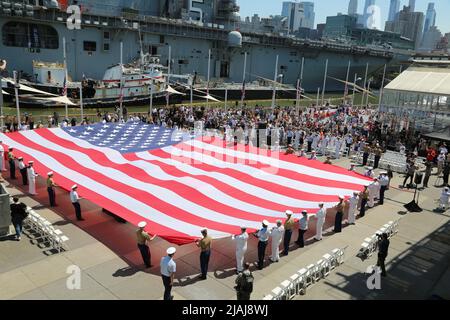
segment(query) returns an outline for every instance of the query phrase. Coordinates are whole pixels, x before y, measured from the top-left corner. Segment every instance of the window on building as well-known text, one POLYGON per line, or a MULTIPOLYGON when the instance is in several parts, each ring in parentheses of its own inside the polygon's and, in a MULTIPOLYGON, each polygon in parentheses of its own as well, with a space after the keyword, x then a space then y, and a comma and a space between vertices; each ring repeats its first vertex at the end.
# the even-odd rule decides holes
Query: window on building
POLYGON ((105 31, 103 34, 104 36, 102 37, 106 40, 109 40, 110 38, 110 32, 109 31, 105 31))
POLYGON ((59 45, 58 32, 52 27, 47 25, 26 23, 20 22, 12 21, 3 25, 2 32, 2 41, 5 46, 33 48, 38 49, 58 49, 59 45))
POLYGON ((110 44, 108 43, 104 43, 103 46, 103 51, 109 51, 110 49, 110 44))
POLYGON ((96 42, 94 41, 84 41, 83 44, 84 51, 90 51, 88 52, 96 51, 96 42))

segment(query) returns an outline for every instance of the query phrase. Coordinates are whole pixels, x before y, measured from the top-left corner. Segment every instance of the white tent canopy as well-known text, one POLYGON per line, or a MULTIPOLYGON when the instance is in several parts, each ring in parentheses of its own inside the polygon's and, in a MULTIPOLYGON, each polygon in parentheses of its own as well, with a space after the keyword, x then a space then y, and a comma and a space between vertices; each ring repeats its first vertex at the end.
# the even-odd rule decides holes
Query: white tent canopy
POLYGON ((183 93, 179 92, 178 91, 174 89, 169 85, 166 90, 168 92, 173 94, 184 95, 183 93))
POLYGON ((68 100, 67 96, 56 96, 58 97, 44 98, 34 98, 37 99, 42 100, 55 102, 63 104, 66 104, 72 106, 77 106, 77 104, 73 103, 69 98, 68 100))
POLYGON ((410 67, 388 84, 385 88, 386 90, 390 90, 411 92, 446 96, 450 96, 450 68, 438 68, 416 67, 410 67))
MULTIPOLYGON (((31 92, 35 93, 42 94, 55 97, 59 97, 57 95, 53 94, 43 91, 37 89, 21 84, 20 85, 19 89, 22 90, 31 92)), ((15 84, 13 80, 5 78, 4 79, 4 80, 14 85, 15 84)))
POLYGON ((199 97, 204 99, 209 100, 216 102, 221 102, 221 101, 215 98, 208 94, 209 95, 203 96, 199 96, 199 97))

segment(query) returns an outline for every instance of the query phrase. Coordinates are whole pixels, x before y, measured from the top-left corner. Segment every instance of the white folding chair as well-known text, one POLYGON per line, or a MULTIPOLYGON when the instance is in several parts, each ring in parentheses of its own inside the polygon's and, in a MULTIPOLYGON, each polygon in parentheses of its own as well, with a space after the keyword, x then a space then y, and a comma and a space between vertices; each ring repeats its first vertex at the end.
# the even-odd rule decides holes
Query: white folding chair
POLYGON ((283 300, 284 293, 282 289, 279 287, 277 287, 272 290, 273 301, 274 300, 283 300))
POLYGON ((314 264, 310 264, 307 268, 307 272, 306 279, 307 277, 306 283, 307 281, 308 286, 314 283, 315 282, 315 278, 316 266, 314 264))
POLYGON ((332 254, 336 257, 337 263, 337 265, 339 265, 343 263, 344 261, 344 251, 341 249, 334 249, 332 252, 332 254))
POLYGON ((298 273, 299 277, 297 282, 297 286, 299 294, 303 295, 306 294, 306 288, 312 283, 308 283, 307 275, 308 275, 307 269, 303 268, 298 271, 298 273))
POLYGON ((296 273, 290 277, 290 280, 294 287, 295 295, 299 294, 299 290, 298 285, 299 275, 296 273))
POLYGON ((336 268, 337 266, 337 261, 334 255, 327 254, 323 255, 323 259, 327 261, 329 265, 330 271, 336 268))
POLYGON ((323 277, 324 271, 323 273, 324 264, 324 260, 320 259, 322 260, 317 261, 315 265, 316 267, 314 275, 314 279, 316 283, 317 282, 320 281, 323 277))
POLYGON ((291 300, 295 297, 296 293, 295 287, 294 283, 288 280, 284 280, 280 285, 286 297, 286 300, 291 300))

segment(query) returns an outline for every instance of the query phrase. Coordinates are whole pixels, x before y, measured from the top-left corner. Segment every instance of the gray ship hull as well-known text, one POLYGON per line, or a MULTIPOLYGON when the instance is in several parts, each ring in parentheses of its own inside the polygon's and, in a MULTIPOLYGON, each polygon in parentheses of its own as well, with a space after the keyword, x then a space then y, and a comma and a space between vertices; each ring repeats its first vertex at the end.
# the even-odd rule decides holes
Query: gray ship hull
MULTIPOLYGON (((211 68, 211 78, 225 82, 241 83, 243 76, 244 52, 248 52, 246 81, 250 82, 263 78, 274 79, 276 55, 279 58, 277 74, 283 74, 283 83, 294 85, 300 77, 302 57, 305 59, 302 86, 307 92, 315 92, 323 87, 325 64, 328 59, 328 78, 326 84, 327 91, 343 91, 343 85, 331 77, 345 80, 349 60, 351 64, 349 81, 353 82, 355 74, 364 79, 367 62, 369 66, 369 74, 380 69, 392 60, 392 55, 371 55, 367 53, 313 47, 306 45, 286 45, 286 39, 271 38, 266 41, 263 36, 244 41, 241 47, 229 47, 226 41, 225 33, 216 32, 216 36, 205 28, 205 34, 193 29, 183 33, 183 26, 179 31, 174 29, 168 33, 164 27, 160 28, 161 32, 156 32, 157 27, 153 25, 140 29, 144 51, 161 56, 161 64, 167 64, 170 45, 172 57, 172 74, 197 74, 199 78, 206 79, 208 71, 208 50, 212 49, 211 68)), ((32 76, 32 61, 63 62, 63 37, 67 42, 68 72, 73 81, 79 81, 84 77, 102 79, 105 69, 120 61, 120 42, 123 42, 123 51, 124 63, 139 57, 140 48, 139 33, 138 29, 111 27, 114 23, 107 19, 106 26, 102 24, 94 26, 83 24, 81 30, 68 30, 63 21, 55 21, 56 17, 28 18, 24 17, 16 18, 0 14, 0 57, 8 61, 8 70, 11 76, 13 70, 20 70, 32 76), (29 43, 26 47, 13 46, 13 42, 8 40, 8 27, 18 22, 27 24, 31 28, 44 25, 54 29, 57 34, 58 45, 56 49, 35 48, 29 43), (107 31, 109 40, 104 38, 107 31), (106 39, 108 44, 105 48, 106 39)), ((34 42, 44 40, 31 37, 34 42)))

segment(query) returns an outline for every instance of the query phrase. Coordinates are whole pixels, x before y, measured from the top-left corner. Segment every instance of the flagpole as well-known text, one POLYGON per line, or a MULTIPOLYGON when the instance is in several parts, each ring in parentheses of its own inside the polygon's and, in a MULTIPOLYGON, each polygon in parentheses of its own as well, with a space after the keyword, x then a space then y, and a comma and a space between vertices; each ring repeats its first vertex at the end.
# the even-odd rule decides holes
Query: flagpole
POLYGON ((355 73, 353 86, 353 90, 352 103, 352 108, 354 107, 355 91, 356 84, 357 78, 357 73, 355 73))
POLYGON ((345 101, 348 95, 348 86, 349 76, 351 64, 351 60, 349 60, 348 65, 346 77, 346 80, 344 92, 344 104, 345 102, 345 101))
POLYGON ((379 101, 378 109, 380 110, 381 109, 381 105, 384 92, 384 88, 385 78, 386 74, 387 64, 385 64, 384 69, 382 81, 380 92, 379 101))
POLYGON ((244 63, 243 74, 242 87, 241 104, 241 108, 243 108, 245 96, 245 80, 246 74, 247 56, 247 52, 245 52, 244 57, 244 63))
MULTIPOLYGON (((168 70, 168 74, 167 79, 168 87, 170 86, 170 82, 171 64, 171 47, 169 44, 169 51, 168 70)), ((170 107, 169 106, 170 93, 168 91, 166 98, 166 108, 170 107)))
POLYGON ((319 107, 319 103, 320 93, 320 87, 318 87, 317 91, 316 106, 319 107))
POLYGON ((210 72, 211 56, 211 49, 209 49, 208 52, 208 63, 207 80, 207 98, 206 100, 207 104, 208 109, 209 107, 209 98, 208 100, 209 92, 209 88, 210 76, 210 72))
POLYGON ((119 121, 120 123, 123 119, 123 84, 124 86, 123 79, 123 42, 120 42, 120 63, 121 69, 120 88, 120 97, 119 101, 120 105, 119 114, 119 121))
POLYGON ((364 91, 362 92, 361 107, 363 106, 364 102, 365 92, 367 84, 367 80, 368 72, 369 63, 367 61, 366 68, 364 83, 364 91))
POLYGON ((228 88, 225 88, 225 112, 227 112, 227 107, 228 93, 228 88))
POLYGON ((80 101, 81 117, 81 124, 83 121, 84 117, 83 100, 83 86, 81 81, 80 90, 80 101))
MULTIPOLYGON (((4 122, 3 108, 4 106, 3 94, 2 87, 2 71, 0 68, 0 133, 3 132, 4 122)), ((3 169, 1 168, 0 168, 1 171, 3 169)))
POLYGON ((17 116, 18 126, 18 130, 20 130, 21 120, 20 114, 20 110, 19 99, 18 90, 20 86, 18 78, 18 74, 16 70, 12 73, 14 74, 15 92, 16 104, 17 116))
POLYGON ((150 100, 149 98, 150 104, 149 109, 149 113, 152 114, 153 104, 153 80, 152 78, 149 85, 150 87, 150 100))
MULTIPOLYGON (((63 38, 63 53, 65 72, 65 88, 66 86, 65 93, 66 98, 67 96, 67 90, 68 84, 67 86, 68 80, 67 62, 66 49, 66 40, 64 36, 63 38)), ((66 102, 65 105, 65 117, 67 121, 69 120, 68 117, 68 106, 66 102)))
POLYGON ((322 106, 324 105, 324 101, 326 88, 326 84, 328 68, 328 60, 327 58, 325 68, 324 79, 322 91, 322 106))
POLYGON ((303 76, 304 72, 304 63, 305 59, 306 58, 302 57, 301 70, 300 76, 300 80, 298 81, 297 90, 297 94, 296 107, 297 115, 299 115, 300 111, 300 101, 302 89, 303 76))
POLYGON ((276 93, 276 85, 277 79, 278 67, 279 55, 277 55, 276 58, 275 70, 274 75, 273 91, 272 102, 272 109, 276 108, 275 107, 276 93))
POLYGON ((366 104, 364 105, 368 106, 369 102, 369 95, 370 91, 371 79, 373 78, 369 79, 367 88, 366 99, 366 104))

